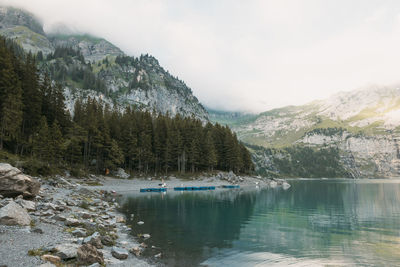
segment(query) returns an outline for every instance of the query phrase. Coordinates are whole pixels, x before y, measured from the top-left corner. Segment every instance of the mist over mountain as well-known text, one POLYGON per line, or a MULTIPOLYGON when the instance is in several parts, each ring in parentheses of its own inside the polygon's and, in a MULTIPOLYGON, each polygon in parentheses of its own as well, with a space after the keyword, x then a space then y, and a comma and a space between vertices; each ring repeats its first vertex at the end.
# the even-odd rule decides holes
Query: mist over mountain
POLYGON ((59 27, 49 35, 45 33, 40 21, 29 12, 10 7, 0 7, 0 34, 7 38, 11 39, 23 47, 25 51, 38 55, 40 69, 50 74, 51 78, 64 86, 68 109, 72 110, 76 99, 88 96, 100 99, 112 106, 121 106, 132 105, 145 109, 172 115, 180 114, 184 116, 193 116, 202 120, 207 120, 207 112, 186 84, 160 66, 158 60, 147 54, 136 58, 128 56, 117 47, 104 39, 86 34, 72 34, 67 28, 59 27), (61 32, 66 28, 66 32, 61 32))

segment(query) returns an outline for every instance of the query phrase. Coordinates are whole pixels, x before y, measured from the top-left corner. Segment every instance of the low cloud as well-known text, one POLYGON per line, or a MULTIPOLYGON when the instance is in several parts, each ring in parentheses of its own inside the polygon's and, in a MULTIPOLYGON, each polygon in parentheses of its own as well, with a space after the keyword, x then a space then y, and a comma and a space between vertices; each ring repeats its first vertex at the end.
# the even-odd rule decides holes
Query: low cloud
POLYGON ((400 1, 374 1, 354 0, 323 1, 311 0, 296 1, 230 0, 210 1, 116 0, 93 0, 77 1, 37 0, 33 1, 19 0, 2 0, 2 4, 23 7, 41 18, 47 31, 54 30, 55 25, 65 24, 70 29, 103 37, 115 44, 128 54, 137 56, 144 52, 154 55, 165 68, 188 84, 202 103, 213 108, 236 110, 261 111, 289 104, 302 104, 317 98, 324 98, 338 91, 355 89, 370 83, 386 84, 400 81, 398 68, 400 40, 400 1))

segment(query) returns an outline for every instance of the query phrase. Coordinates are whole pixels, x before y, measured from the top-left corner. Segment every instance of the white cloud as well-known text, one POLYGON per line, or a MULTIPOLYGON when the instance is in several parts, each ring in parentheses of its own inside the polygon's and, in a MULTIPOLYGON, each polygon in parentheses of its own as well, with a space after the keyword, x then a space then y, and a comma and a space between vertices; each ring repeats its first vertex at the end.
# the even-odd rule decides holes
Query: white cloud
POLYGON ((24 7, 42 18, 47 30, 57 23, 64 23, 72 28, 104 37, 131 55, 149 53, 157 57, 162 65, 172 73, 185 81, 204 104, 217 108, 261 111, 289 104, 300 104, 330 95, 338 91, 354 89, 369 83, 387 84, 400 81, 398 68, 400 40, 400 1, 356 0, 352 1, 284 0, 277 1, 259 0, 223 0, 217 1, 177 0, 173 1, 153 0, 83 0, 58 0, 2 0, 0 3, 24 7))

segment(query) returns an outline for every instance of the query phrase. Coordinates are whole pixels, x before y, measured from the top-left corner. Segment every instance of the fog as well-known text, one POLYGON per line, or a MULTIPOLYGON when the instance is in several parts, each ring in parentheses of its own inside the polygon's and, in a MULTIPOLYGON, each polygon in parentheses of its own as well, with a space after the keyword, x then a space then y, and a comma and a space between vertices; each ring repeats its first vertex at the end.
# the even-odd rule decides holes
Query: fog
POLYGON ((184 0, 167 1, 163 0, 87 0, 83 1, 31 0, 0 0, 1 4, 22 7, 33 13, 41 19, 47 32, 53 31, 61 24, 67 26, 69 30, 103 37, 116 45, 129 55, 136 56, 147 53, 156 57, 162 66, 185 82, 204 105, 214 108, 229 110, 242 110, 258 112, 281 106, 303 104, 313 100, 327 97, 339 91, 355 89, 370 84, 392 84, 400 81, 398 62, 400 62, 400 1, 339 0, 331 1, 307 0, 280 1, 256 0, 184 0))

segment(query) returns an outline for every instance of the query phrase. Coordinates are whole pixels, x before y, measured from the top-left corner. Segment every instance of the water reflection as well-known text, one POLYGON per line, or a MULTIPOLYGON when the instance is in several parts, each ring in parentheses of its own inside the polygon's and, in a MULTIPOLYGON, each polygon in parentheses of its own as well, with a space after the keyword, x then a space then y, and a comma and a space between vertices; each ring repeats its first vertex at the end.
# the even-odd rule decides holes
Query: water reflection
POLYGON ((275 265, 330 265, 354 265, 393 266, 400 263, 400 185, 398 181, 308 180, 291 182, 292 186, 288 191, 277 189, 269 189, 245 191, 230 191, 201 193, 167 194, 163 198, 159 195, 132 197, 127 196, 123 208, 125 212, 136 214, 133 223, 139 220, 145 221, 144 226, 136 227, 134 234, 141 232, 148 232, 152 234, 151 242, 160 246, 166 254, 165 264, 179 266, 195 266, 201 264, 215 266, 226 264, 234 266, 275 265))
POLYGON ((165 261, 168 265, 191 266, 197 265, 210 255, 210 248, 226 248, 232 246, 231 242, 238 239, 242 225, 251 217, 257 194, 244 192, 239 190, 229 190, 218 193, 212 192, 199 192, 169 193, 165 195, 154 194, 136 197, 127 196, 122 208, 126 214, 135 214, 134 219, 130 221, 135 226, 133 231, 135 235, 140 233, 151 233, 152 237, 149 241, 150 245, 162 246, 165 261), (142 226, 136 226, 135 222, 142 220, 146 223, 142 226))

